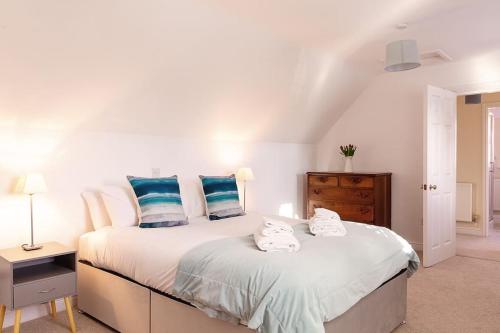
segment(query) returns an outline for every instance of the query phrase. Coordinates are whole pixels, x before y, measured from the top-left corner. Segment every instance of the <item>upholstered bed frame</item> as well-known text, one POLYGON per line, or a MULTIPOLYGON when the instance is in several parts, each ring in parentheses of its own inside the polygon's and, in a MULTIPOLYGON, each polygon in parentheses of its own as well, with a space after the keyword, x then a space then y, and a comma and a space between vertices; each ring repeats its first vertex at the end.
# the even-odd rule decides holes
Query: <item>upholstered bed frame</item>
MULTIPOLYGON (((96 268, 85 262, 78 262, 78 306, 80 310, 119 331, 125 333, 248 333, 256 332, 242 325, 236 326, 224 321, 210 318, 204 313, 191 305, 140 284, 115 273, 96 268)), ((325 324, 326 333, 388 333, 405 322, 406 312, 407 278, 404 270, 365 297, 344 314, 325 324)))

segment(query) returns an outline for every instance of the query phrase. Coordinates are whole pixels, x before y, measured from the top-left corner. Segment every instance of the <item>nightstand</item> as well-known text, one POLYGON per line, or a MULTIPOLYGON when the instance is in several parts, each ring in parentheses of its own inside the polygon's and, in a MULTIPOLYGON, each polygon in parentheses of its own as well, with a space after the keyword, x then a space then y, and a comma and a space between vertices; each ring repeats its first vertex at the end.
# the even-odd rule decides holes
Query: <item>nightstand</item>
POLYGON ((71 304, 71 296, 76 295, 76 251, 58 243, 52 242, 43 244, 43 248, 39 250, 26 252, 20 247, 0 250, 0 333, 1 333, 6 309, 15 310, 15 316, 14 333, 20 333, 21 308, 31 305, 45 303, 50 303, 50 313, 53 318, 56 314, 56 308, 55 299, 64 298, 65 305, 71 332, 75 333, 76 329, 71 304))

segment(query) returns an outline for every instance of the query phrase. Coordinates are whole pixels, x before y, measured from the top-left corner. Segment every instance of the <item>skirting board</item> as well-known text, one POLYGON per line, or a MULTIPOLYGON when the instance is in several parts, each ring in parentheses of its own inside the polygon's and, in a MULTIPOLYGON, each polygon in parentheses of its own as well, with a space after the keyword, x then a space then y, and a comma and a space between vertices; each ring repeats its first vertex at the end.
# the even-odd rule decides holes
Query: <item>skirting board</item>
MULTIPOLYGON (((78 281, 78 308, 111 327, 123 333, 149 332, 154 333, 249 333, 256 332, 242 325, 236 326, 221 320, 209 318, 206 314, 192 306, 182 303, 162 294, 120 276, 93 267, 84 263, 78 263, 79 276, 78 281)), ((407 277, 405 271, 398 275, 361 300, 344 314, 324 325, 327 333, 347 332, 368 333, 387 333, 392 331, 405 320, 406 314, 407 277)))
POLYGON ((477 228, 460 227, 456 227, 456 232, 459 234, 470 235, 479 236, 483 236, 481 229, 477 228))

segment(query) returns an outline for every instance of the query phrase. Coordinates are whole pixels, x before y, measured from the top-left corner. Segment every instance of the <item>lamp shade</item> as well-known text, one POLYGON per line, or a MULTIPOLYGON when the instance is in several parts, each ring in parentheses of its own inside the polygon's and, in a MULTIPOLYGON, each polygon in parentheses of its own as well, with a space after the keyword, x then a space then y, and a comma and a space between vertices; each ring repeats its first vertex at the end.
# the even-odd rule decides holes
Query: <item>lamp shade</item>
POLYGON ((254 180, 254 175, 252 169, 247 167, 243 167, 245 168, 241 168, 237 171, 236 176, 237 179, 243 181, 249 181, 254 180))
POLYGON ((400 40, 388 44, 386 47, 386 54, 385 71, 392 72, 410 70, 418 67, 421 65, 420 61, 420 57, 416 40, 400 40))
POLYGON ((47 192, 47 188, 45 180, 42 174, 38 173, 31 173, 22 178, 18 188, 20 191, 26 194, 31 194, 47 192))

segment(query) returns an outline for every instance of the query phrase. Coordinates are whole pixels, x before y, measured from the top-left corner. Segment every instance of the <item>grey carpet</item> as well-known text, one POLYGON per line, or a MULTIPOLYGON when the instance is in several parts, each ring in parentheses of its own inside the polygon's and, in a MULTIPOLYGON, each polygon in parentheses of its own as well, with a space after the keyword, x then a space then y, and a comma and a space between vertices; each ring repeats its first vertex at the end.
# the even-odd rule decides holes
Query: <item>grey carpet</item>
MULTIPOLYGON (((69 333, 67 318, 65 312, 58 312, 57 316, 55 320, 48 316, 24 323, 21 326, 21 333, 69 333)), ((77 332, 82 333, 114 333, 116 332, 85 315, 78 313, 75 309, 74 314, 77 327, 77 332)), ((4 330, 5 333, 13 333, 12 327, 4 330)))
MULTIPOLYGON (((500 262, 458 256, 450 259, 431 268, 421 269, 409 280, 408 291, 408 309, 407 324, 400 327, 394 332, 402 333, 500 333, 500 262)), ((22 333, 68 333, 65 312, 60 312, 55 322, 48 317, 42 318, 23 324, 21 329, 22 333)), ((107 333, 113 331, 86 316, 75 313, 79 333, 107 333)), ((4 331, 10 333, 12 329, 4 331)))
POLYGON ((483 237, 457 234, 456 243, 457 255, 461 256, 493 260, 500 261, 500 228, 491 228, 488 237, 483 237))
POLYGON ((500 280, 500 262, 495 261, 456 256, 430 268, 420 270, 409 280, 408 297, 408 307, 407 324, 394 331, 398 333, 500 333, 500 290, 499 286, 500 280))

